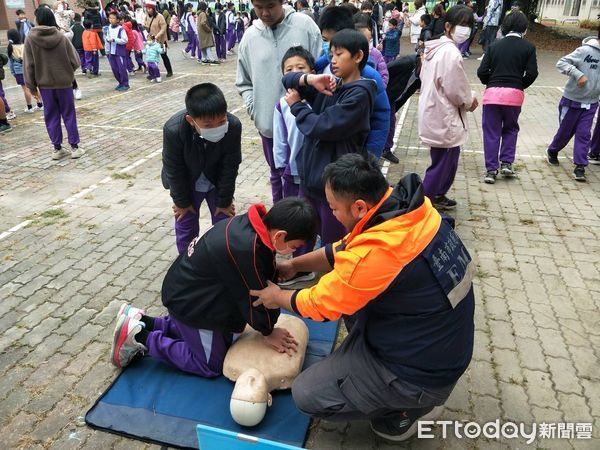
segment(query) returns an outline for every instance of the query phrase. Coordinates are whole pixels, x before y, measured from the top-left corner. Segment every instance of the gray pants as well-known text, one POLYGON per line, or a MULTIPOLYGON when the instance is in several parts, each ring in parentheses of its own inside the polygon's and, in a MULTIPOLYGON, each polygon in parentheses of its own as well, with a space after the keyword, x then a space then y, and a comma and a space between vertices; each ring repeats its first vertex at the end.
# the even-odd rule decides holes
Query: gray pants
POLYGON ((310 367, 298 376, 292 386, 292 394, 297 407, 307 415, 332 421, 364 420, 380 417, 399 411, 443 405, 452 391, 455 384, 441 388, 424 388, 402 380, 388 370, 375 356, 358 329, 354 329, 337 350, 324 360, 310 367))
POLYGON ((489 46, 496 40, 497 33, 499 28, 498 26, 486 26, 486 28, 482 31, 483 35, 483 42, 482 47, 484 52, 486 52, 487 51, 489 46))

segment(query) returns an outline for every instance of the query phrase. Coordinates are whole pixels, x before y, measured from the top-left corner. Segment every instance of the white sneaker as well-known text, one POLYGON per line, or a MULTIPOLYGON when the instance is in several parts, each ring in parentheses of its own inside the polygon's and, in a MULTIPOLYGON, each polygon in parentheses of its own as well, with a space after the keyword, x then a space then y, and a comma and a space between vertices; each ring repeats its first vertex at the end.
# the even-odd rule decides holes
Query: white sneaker
POLYGON ((137 308, 132 305, 125 302, 121 306, 117 314, 117 320, 123 315, 124 315, 133 319, 140 321, 143 315, 145 315, 145 311, 143 309, 137 308))
POLYGON ((80 100, 82 97, 82 93, 80 89, 74 89, 74 97, 76 100, 80 100))
POLYGON ((73 159, 77 159, 81 157, 86 151, 80 147, 76 148, 78 149, 71 149, 71 158, 73 159))
POLYGON ((157 79, 151 79, 150 82, 152 83, 156 83, 157 81, 157 79))
POLYGON ((6 118, 7 120, 11 120, 16 118, 16 114, 12 111, 11 111, 7 113, 6 114, 6 118))
POLYGON ((187 58, 188 58, 188 55, 186 51, 184 50, 186 49, 181 49, 181 51, 184 57, 187 58))
POLYGON ((297 283, 310 281, 314 280, 316 276, 314 272, 300 272, 293 278, 289 280, 283 282, 279 282, 278 285, 283 287, 285 286, 289 286, 297 283))
POLYGON ((482 61, 484 57, 485 53, 483 54, 478 58, 477 59, 478 61, 482 61))
POLYGON ((121 368, 128 365, 138 353, 148 351, 145 346, 135 340, 135 336, 145 327, 144 323, 124 315, 118 318, 113 337, 113 341, 111 351, 111 363, 117 367, 121 368))
POLYGON ((42 111, 44 110, 44 106, 42 105, 41 107, 35 106, 33 108, 34 111, 42 111))
POLYGON ((158 77, 155 79, 156 83, 160 83, 162 82, 161 77, 158 77))
POLYGON ((35 110, 35 107, 30 108, 26 108, 24 109, 24 113, 29 114, 33 114, 35 110))
POLYGON ((55 160, 59 160, 71 154, 70 153, 67 149, 62 148, 58 150, 54 149, 52 153, 52 159, 55 160))

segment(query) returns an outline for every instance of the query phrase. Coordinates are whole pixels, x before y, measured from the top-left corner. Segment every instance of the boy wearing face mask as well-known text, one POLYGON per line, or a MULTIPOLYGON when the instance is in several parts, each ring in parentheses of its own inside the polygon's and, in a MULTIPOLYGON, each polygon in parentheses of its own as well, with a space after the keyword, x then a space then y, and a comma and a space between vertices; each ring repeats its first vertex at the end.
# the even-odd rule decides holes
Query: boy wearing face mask
POLYGON ((227 112, 227 103, 221 90, 213 83, 203 83, 193 87, 187 92, 185 100, 186 109, 177 113, 166 122, 163 129, 163 166, 161 176, 164 188, 169 189, 173 202, 172 208, 175 219, 176 246, 180 254, 186 250, 189 244, 199 233, 199 209, 202 202, 206 200, 213 224, 221 220, 235 215, 235 206, 233 202, 236 180, 241 159, 241 123, 237 117, 227 112))
POLYGON ((457 202, 445 196, 452 184, 457 170, 461 146, 469 136, 466 126, 466 112, 474 111, 479 103, 474 96, 464 69, 462 55, 456 46, 469 39, 473 16, 472 11, 464 5, 457 5, 449 10, 445 17, 444 29, 445 33, 438 39, 426 41, 422 66, 420 73, 421 83, 421 94, 419 99, 418 118, 419 137, 423 142, 431 147, 431 164, 426 171, 423 181, 423 189, 436 208, 441 210, 454 209, 457 202))
POLYGON ((289 197, 275 204, 269 211, 261 204, 252 205, 246 214, 239 215, 217 224, 202 236, 192 240, 185 253, 179 256, 168 270, 162 285, 162 301, 170 315, 162 317, 150 317, 143 310, 124 303, 118 313, 111 354, 111 362, 118 367, 125 367, 138 353, 146 353, 181 370, 205 377, 215 377, 222 373, 223 363, 227 350, 247 325, 263 334, 265 343, 276 351, 291 354, 296 351, 297 342, 285 328, 275 328, 280 309, 267 309, 264 305, 252 306, 257 297, 250 296, 250 291, 265 288, 277 279, 275 254, 289 254, 316 236, 317 218, 315 211, 306 200, 296 197, 289 197))

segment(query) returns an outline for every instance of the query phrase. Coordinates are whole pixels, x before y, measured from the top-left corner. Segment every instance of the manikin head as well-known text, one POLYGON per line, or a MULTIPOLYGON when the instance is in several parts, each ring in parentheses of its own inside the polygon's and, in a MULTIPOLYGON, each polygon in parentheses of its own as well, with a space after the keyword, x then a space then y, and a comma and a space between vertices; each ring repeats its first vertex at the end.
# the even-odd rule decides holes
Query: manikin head
POLYGON ((241 374, 237 380, 231 397, 230 406, 230 413, 235 422, 243 426, 254 426, 261 422, 266 413, 267 407, 271 405, 272 399, 266 379, 261 372, 254 368, 250 368, 241 374))

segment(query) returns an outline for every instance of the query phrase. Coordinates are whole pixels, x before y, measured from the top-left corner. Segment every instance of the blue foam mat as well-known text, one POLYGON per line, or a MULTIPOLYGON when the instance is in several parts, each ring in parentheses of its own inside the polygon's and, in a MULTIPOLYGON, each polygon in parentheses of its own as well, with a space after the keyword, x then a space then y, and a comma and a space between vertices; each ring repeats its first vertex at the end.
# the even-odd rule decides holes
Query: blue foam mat
MULTIPOLYGON (((178 448, 198 448, 196 426, 200 423, 239 433, 247 434, 300 447, 304 442, 310 419, 297 410, 289 390, 273 392, 273 406, 268 410, 264 420, 256 427, 243 427, 234 422, 229 413, 229 403, 234 384, 224 377, 207 379, 182 372, 149 357, 145 357, 133 363, 123 371, 86 414, 85 421, 91 427, 151 442, 178 448)), ((337 332, 338 322, 315 322, 304 320, 309 329, 309 341, 304 364, 305 368, 321 360, 332 351, 337 332)))

